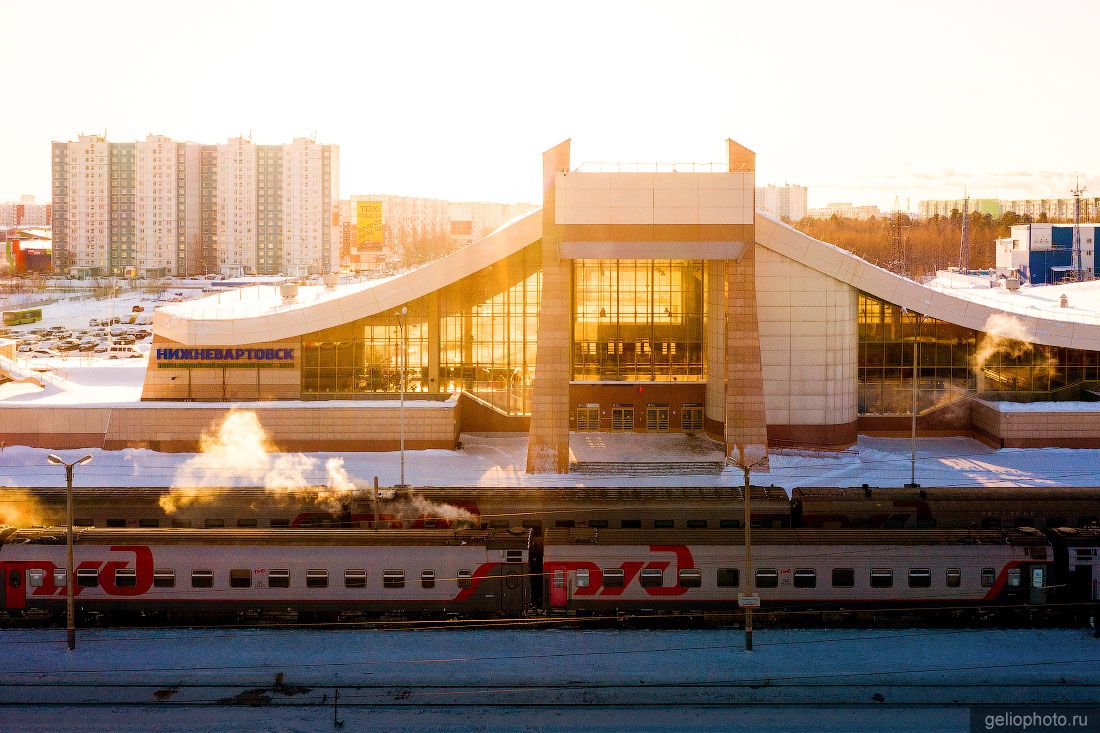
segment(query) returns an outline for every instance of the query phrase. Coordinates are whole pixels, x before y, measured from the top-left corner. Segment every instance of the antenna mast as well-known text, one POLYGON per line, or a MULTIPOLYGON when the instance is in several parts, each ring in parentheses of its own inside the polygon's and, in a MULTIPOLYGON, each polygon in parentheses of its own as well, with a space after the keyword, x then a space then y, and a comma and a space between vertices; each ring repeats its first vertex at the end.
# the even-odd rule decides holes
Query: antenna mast
POLYGON ((1076 187, 1071 191, 1074 197, 1074 224, 1072 238, 1072 252, 1075 281, 1080 281, 1084 279, 1081 244, 1080 238, 1081 196, 1086 190, 1080 186, 1079 179, 1077 179, 1076 187))

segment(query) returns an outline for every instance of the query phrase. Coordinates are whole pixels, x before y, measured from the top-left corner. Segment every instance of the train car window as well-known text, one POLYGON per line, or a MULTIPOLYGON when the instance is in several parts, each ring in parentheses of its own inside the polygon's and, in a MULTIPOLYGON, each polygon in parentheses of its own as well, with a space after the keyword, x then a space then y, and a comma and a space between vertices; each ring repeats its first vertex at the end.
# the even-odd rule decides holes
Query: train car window
POLYGON ((750 524, 751 528, 763 528, 765 525, 763 519, 754 518, 750 520, 750 524))
POLYGON ((760 568, 755 571, 755 588, 778 588, 778 570, 771 568, 760 568))
POLYGON ((1022 573, 1020 567, 1016 567, 1012 568, 1009 568, 1007 572, 1007 577, 1006 584, 1010 587, 1019 587, 1021 584, 1022 573))
POLYGON ((457 586, 460 588, 470 588, 472 585, 472 578, 471 571, 467 569, 459 569, 457 575, 457 586))
POLYGON ((27 583, 29 587, 41 587, 44 583, 45 574, 44 570, 38 569, 28 569, 26 574, 27 576, 27 583))
POLYGON ((742 525, 741 521, 736 519, 719 519, 719 527, 723 529, 740 529, 742 525))
POLYGON ((136 569, 120 568, 115 570, 114 579, 115 586, 119 588, 132 588, 137 586, 137 578, 136 569))
POLYGON ((107 518, 106 521, 106 527, 111 528, 125 528, 127 525, 126 520, 122 518, 107 518))
POLYGON ((575 582, 577 588, 585 588, 589 587, 590 581, 590 574, 588 569, 583 568, 575 570, 575 582))
POLYGON ((272 518, 269 522, 269 527, 274 528, 290 528, 290 518, 272 518))
POLYGON ((254 528, 258 527, 258 522, 256 518, 238 518, 236 524, 237 528, 254 528))
POLYGON ((927 568, 910 568, 908 571, 908 586, 911 588, 927 588, 931 587, 931 571, 927 568))
POLYGON ((306 588, 328 588, 328 571, 323 569, 307 569, 306 574, 306 588))
POLYGON ((832 587, 845 587, 849 588, 854 587, 854 568, 832 568, 832 587))
POLYGON ((509 564, 517 564, 523 562, 523 550, 505 550, 505 562, 509 564))
POLYGON ((189 520, 173 519, 172 522, 172 528, 191 528, 193 523, 189 520))
POLYGON ((175 572, 171 569, 159 569, 154 569, 153 578, 153 586, 160 588, 173 588, 175 585, 175 572))
POLYGON ((193 570, 191 576, 191 584, 193 588, 213 588, 213 571, 209 570, 193 570))
POLYGON ((11 569, 8 573, 8 585, 12 588, 19 588, 21 583, 21 575, 19 569, 11 569))
POLYGON ((737 587, 739 584, 739 568, 717 568, 717 587, 737 587))
POLYGON ((77 518, 73 522, 74 526, 85 527, 89 527, 94 526, 94 521, 90 518, 77 518))
POLYGON ((958 568, 948 568, 946 571, 946 586, 950 588, 957 588, 961 586, 961 570, 958 568))
POLYGON ((383 587, 390 589, 397 589, 405 587, 405 570, 391 569, 383 571, 383 587))
POLYGON ((56 587, 63 588, 67 583, 67 572, 63 569, 55 569, 53 572, 53 582, 56 587))
POLYGON ((158 528, 160 524, 159 520, 155 518, 140 518, 138 521, 138 526, 141 528, 158 528))
POLYGON ((890 588, 893 584, 893 574, 891 569, 885 568, 872 568, 870 571, 870 588, 890 588))
POLYGON ((654 521, 654 528, 659 529, 669 529, 675 527, 675 521, 670 519, 658 519, 654 521))
POLYGON ((663 570, 654 568, 643 568, 640 573, 639 579, 641 587, 663 587, 664 581, 664 575, 663 570))
POLYGON ((620 588, 624 587, 625 581, 625 572, 620 568, 604 568, 602 571, 603 577, 602 582, 604 588, 620 588))
POLYGON ((79 569, 76 571, 77 579, 77 587, 90 588, 98 587, 99 581, 97 569, 79 569))
POLYGON ((687 528, 692 529, 704 529, 708 527, 708 522, 704 519, 687 519, 686 524, 687 528))
POLYGON ((620 528, 625 529, 641 529, 641 520, 637 519, 625 519, 620 521, 620 528))
POLYGON ((271 569, 268 573, 268 588, 289 588, 290 575, 288 569, 271 569))
POLYGON ((230 569, 230 588, 250 588, 252 585, 252 573, 250 569, 230 569))
POLYGON ((917 518, 915 522, 916 529, 935 529, 937 526, 937 520, 934 518, 917 518))
POLYGON ((346 588, 365 588, 367 584, 367 573, 365 569, 346 569, 344 572, 344 584, 346 588))
POLYGON ((1033 566, 1031 572, 1031 582, 1032 588, 1041 589, 1045 587, 1045 569, 1041 566, 1033 566))
POLYGON ((558 519, 560 520, 555 520, 554 524, 555 528, 576 528, 576 520, 562 520, 558 519))
POLYGON ((604 519, 593 519, 588 521, 588 526, 592 528, 608 528, 609 524, 608 520, 604 519))
POLYGON ((793 586, 796 588, 815 588, 817 580, 816 577, 816 571, 813 569, 795 569, 793 576, 793 586))
POLYGON ((986 567, 981 569, 981 587, 992 587, 994 583, 995 575, 994 567, 986 567))
POLYGON ((207 518, 204 522, 204 526, 208 529, 217 528, 225 528, 225 520, 222 518, 207 518))
POLYGON ((421 585, 423 588, 430 589, 435 587, 436 583, 436 574, 434 570, 423 570, 421 574, 421 585))
POLYGON ((691 568, 686 569, 682 569, 678 571, 678 582, 680 587, 691 588, 697 588, 701 587, 702 581, 702 573, 699 569, 691 568))

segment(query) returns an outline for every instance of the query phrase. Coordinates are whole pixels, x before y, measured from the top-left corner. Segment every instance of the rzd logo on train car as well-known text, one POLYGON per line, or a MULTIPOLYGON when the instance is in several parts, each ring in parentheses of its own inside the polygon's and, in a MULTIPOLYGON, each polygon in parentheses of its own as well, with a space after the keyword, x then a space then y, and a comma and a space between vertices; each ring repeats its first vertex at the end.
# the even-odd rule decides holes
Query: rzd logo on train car
MULTIPOLYGON (((667 553, 673 556, 673 560, 629 561, 622 562, 616 569, 622 572, 621 583, 617 577, 613 585, 606 585, 605 571, 611 568, 602 568, 593 561, 580 561, 550 562, 544 563, 544 572, 553 579, 555 571, 566 573, 582 570, 588 573, 588 585, 575 587, 572 591, 573 597, 588 596, 613 597, 623 594, 627 587, 638 580, 643 570, 659 570, 662 574, 672 565, 674 578, 678 577, 681 570, 695 569, 694 559, 689 549, 683 545, 650 545, 649 550, 653 553, 667 553)), ((687 592, 689 588, 676 583, 670 586, 649 586, 642 584, 643 591, 652 596, 678 596, 687 592)))
MULTIPOLYGON (((74 571, 78 578, 82 571, 94 570, 97 575, 97 584, 107 595, 124 597, 142 595, 150 589, 153 579, 153 559, 151 551, 147 546, 133 546, 122 545, 109 547, 110 552, 133 553, 133 560, 83 560, 75 566, 74 571), (133 569, 132 585, 128 584, 120 587, 116 581, 116 570, 133 569)), ((34 588, 31 595, 37 597, 65 595, 65 586, 55 583, 55 571, 60 570, 63 578, 65 569, 49 561, 28 561, 26 565, 27 571, 39 570, 43 571, 42 584, 34 588)), ((78 583, 74 585, 74 595, 79 595, 87 589, 78 583)))

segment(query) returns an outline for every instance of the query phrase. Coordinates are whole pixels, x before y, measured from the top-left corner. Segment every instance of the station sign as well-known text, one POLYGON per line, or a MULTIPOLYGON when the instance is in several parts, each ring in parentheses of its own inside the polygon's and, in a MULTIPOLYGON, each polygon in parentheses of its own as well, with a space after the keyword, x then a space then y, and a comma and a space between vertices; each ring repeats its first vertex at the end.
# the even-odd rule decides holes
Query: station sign
POLYGON ((157 368, 185 369, 204 368, 295 368, 295 348, 257 348, 225 347, 223 348, 155 348, 157 368))
POLYGON ((761 600, 758 594, 746 595, 738 594, 738 606, 742 608, 759 608, 761 605, 761 600))

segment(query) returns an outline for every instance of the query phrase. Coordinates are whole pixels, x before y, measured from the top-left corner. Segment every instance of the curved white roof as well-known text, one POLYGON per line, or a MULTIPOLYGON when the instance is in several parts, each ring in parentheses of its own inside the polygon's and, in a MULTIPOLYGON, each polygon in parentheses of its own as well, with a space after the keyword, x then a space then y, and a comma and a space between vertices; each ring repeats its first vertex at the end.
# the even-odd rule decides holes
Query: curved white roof
MULTIPOLYGON (((245 288, 193 301, 158 308, 153 316, 156 334, 183 344, 241 345, 290 338, 393 310, 407 302, 455 282, 517 252, 542 237, 542 208, 519 217, 486 237, 435 262, 389 278, 342 286, 329 290, 322 287, 302 287, 295 303, 283 303, 276 287, 245 288)), ((755 215, 756 243, 884 300, 936 318, 978 330, 986 330, 989 317, 1007 313, 1015 316, 1033 343, 1100 351, 1100 312, 1089 306, 1100 303, 1100 282, 1078 284, 1034 295, 991 291, 941 280, 926 286, 878 267, 840 248, 815 239, 759 211, 755 215), (1058 307, 1058 298, 1065 291, 1074 307, 1065 309, 1058 307)))

